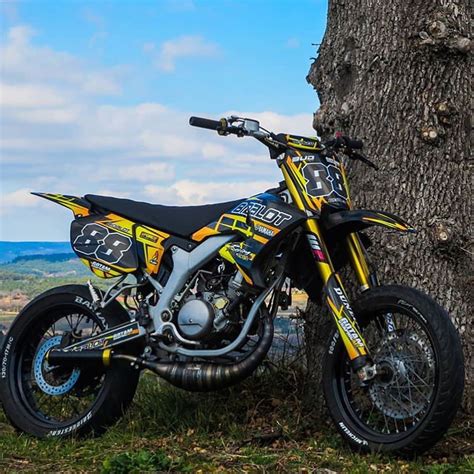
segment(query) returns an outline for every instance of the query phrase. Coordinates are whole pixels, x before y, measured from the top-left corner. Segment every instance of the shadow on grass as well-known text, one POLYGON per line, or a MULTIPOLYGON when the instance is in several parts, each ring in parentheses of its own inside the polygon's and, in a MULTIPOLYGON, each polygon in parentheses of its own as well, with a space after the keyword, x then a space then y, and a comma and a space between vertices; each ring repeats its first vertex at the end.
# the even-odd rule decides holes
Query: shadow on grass
POLYGON ((237 386, 219 391, 207 393, 193 393, 177 389, 162 381, 150 373, 145 373, 142 377, 139 388, 131 409, 119 425, 137 434, 160 435, 176 434, 191 430, 197 433, 205 434, 218 433, 224 431, 230 435, 240 438, 248 435, 248 431, 257 428, 293 431, 302 429, 303 409, 300 400, 301 387, 296 374, 289 371, 267 370, 237 386))
POLYGON ((360 473, 382 471, 431 473, 474 472, 472 445, 468 438, 472 433, 461 426, 430 455, 410 462, 386 456, 373 455, 361 456, 348 450, 328 422, 317 423, 301 402, 302 379, 296 371, 280 367, 279 370, 265 370, 241 384, 229 389, 211 393, 190 393, 172 387, 152 374, 144 373, 131 408, 125 417, 100 438, 62 440, 54 439, 39 440, 14 433, 7 424, 4 416, 0 414, 0 472, 21 471, 44 472, 73 471, 119 473, 138 472, 210 472, 248 471, 255 472, 290 472, 319 469, 360 473))

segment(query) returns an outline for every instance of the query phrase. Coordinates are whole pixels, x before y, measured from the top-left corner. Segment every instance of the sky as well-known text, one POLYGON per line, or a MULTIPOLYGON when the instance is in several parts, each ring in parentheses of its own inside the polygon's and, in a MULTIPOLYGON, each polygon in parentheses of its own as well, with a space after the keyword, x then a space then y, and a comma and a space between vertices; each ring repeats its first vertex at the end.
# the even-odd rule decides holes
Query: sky
POLYGON ((187 121, 191 115, 218 118, 232 114, 255 118, 272 131, 313 135, 312 116, 318 106, 316 93, 305 78, 325 30, 327 0, 103 0, 92 2, 58 0, 0 1, 0 240, 21 241, 63 241, 68 239, 72 214, 66 209, 29 194, 33 191, 78 195, 99 194, 169 205, 195 205, 246 197, 274 186, 282 177, 262 145, 250 138, 220 137, 214 132, 190 127, 187 121))

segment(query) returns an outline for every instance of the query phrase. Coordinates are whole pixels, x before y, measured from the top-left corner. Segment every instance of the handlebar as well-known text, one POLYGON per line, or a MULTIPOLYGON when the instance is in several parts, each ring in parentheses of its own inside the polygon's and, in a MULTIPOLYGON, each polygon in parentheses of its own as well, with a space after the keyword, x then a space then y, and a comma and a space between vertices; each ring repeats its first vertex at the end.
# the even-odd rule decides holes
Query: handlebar
POLYGON ((354 139, 347 137, 345 137, 346 144, 349 148, 354 149, 362 149, 363 147, 363 141, 359 139, 354 139))
POLYGON ((335 152, 342 148, 342 152, 347 156, 352 159, 361 161, 373 169, 378 170, 378 167, 363 154, 353 150, 359 150, 363 148, 363 141, 358 139, 354 139, 343 135, 339 133, 336 133, 336 137, 329 141, 324 143, 325 147, 332 148, 335 152))
POLYGON ((363 148, 363 141, 358 139, 354 139, 344 135, 340 134, 336 134, 335 138, 324 143, 326 147, 332 147, 336 149, 338 148, 345 147, 352 149, 352 150, 361 149, 363 148))
POLYGON ((197 117, 190 117, 189 124, 198 127, 217 131, 219 135, 226 135, 233 134, 239 137, 248 136, 252 136, 256 138, 261 138, 269 133, 262 132, 258 121, 251 119, 245 119, 240 117, 232 116, 228 118, 223 118, 219 121, 197 117))
POLYGON ((198 117, 190 117, 189 124, 193 126, 217 131, 220 135, 225 135, 234 134, 240 137, 250 134, 248 130, 241 126, 235 126, 230 124, 228 119, 223 118, 219 121, 198 117))
POLYGON ((222 128, 222 124, 221 121, 212 120, 210 119, 192 116, 189 120, 189 124, 192 126, 208 129, 217 131, 222 128))
MULTIPOLYGON (((219 121, 210 119, 192 116, 189 120, 189 124, 193 126, 217 131, 221 135, 225 135, 234 134, 240 137, 247 136, 252 136, 260 141, 270 148, 270 157, 276 158, 286 149, 291 148, 291 144, 287 142, 284 134, 276 135, 272 133, 260 126, 259 122, 253 119, 232 116, 228 118, 224 118, 219 121)), ((324 143, 324 147, 327 151, 321 151, 327 155, 335 152, 340 151, 350 158, 362 161, 366 164, 376 169, 376 166, 362 154, 354 151, 362 149, 364 144, 362 140, 352 138, 337 132, 335 138, 324 143)))

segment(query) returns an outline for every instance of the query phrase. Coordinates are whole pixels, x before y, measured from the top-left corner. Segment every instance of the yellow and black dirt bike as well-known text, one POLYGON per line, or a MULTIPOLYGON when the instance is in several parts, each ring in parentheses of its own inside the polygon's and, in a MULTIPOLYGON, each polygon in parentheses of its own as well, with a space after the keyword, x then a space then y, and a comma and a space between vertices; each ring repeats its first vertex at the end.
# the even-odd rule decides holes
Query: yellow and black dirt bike
POLYGON ((106 292, 92 285, 67 285, 47 291, 28 304, 18 315, 7 334, 1 355, 0 394, 7 417, 18 430, 40 437, 59 437, 103 431, 120 417, 133 398, 141 369, 149 369, 174 385, 190 391, 216 390, 244 380, 263 362, 273 341, 273 319, 279 307, 291 303, 290 283, 329 307, 335 325, 321 368, 327 407, 341 436, 354 448, 364 451, 395 451, 407 455, 421 452, 433 445, 448 428, 462 399, 464 372, 460 339, 447 313, 427 295, 409 287, 381 285, 365 251, 370 240, 361 231, 374 225, 405 233, 415 231, 406 221, 385 212, 352 209, 343 159, 358 159, 375 166, 358 151, 363 143, 340 135, 323 145, 318 139, 268 132, 255 120, 233 116, 219 121, 192 117, 190 125, 213 130, 222 135, 252 136, 266 146, 285 178, 278 187, 245 199, 203 206, 171 207, 96 195, 80 197, 46 193, 37 195, 69 208, 76 216, 71 226, 71 244, 75 253, 99 278, 117 278, 106 292), (337 273, 346 264, 353 266, 361 294, 352 304, 337 273))

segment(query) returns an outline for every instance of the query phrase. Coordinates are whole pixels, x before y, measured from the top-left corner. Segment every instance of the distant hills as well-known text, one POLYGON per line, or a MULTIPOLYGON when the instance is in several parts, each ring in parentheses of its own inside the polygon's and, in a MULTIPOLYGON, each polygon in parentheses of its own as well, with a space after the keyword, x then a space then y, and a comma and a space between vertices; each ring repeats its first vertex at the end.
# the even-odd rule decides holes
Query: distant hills
POLYGON ((41 254, 25 255, 19 256, 15 258, 9 263, 14 264, 23 262, 27 262, 36 260, 40 260, 50 262, 62 262, 70 260, 76 256, 73 252, 69 252, 70 253, 46 254, 47 255, 41 254))
POLYGON ((73 253, 69 242, 10 242, 0 241, 0 323, 5 325, 8 318, 2 317, 2 313, 8 312, 7 316, 18 311, 29 301, 36 296, 51 288, 68 284, 84 283, 88 279, 94 281, 98 280, 86 265, 73 253))
POLYGON ((69 242, 18 242, 0 241, 0 264, 14 261, 17 257, 24 257, 36 255, 45 255, 43 256, 58 254, 70 254, 70 257, 73 257, 71 246, 69 242))

